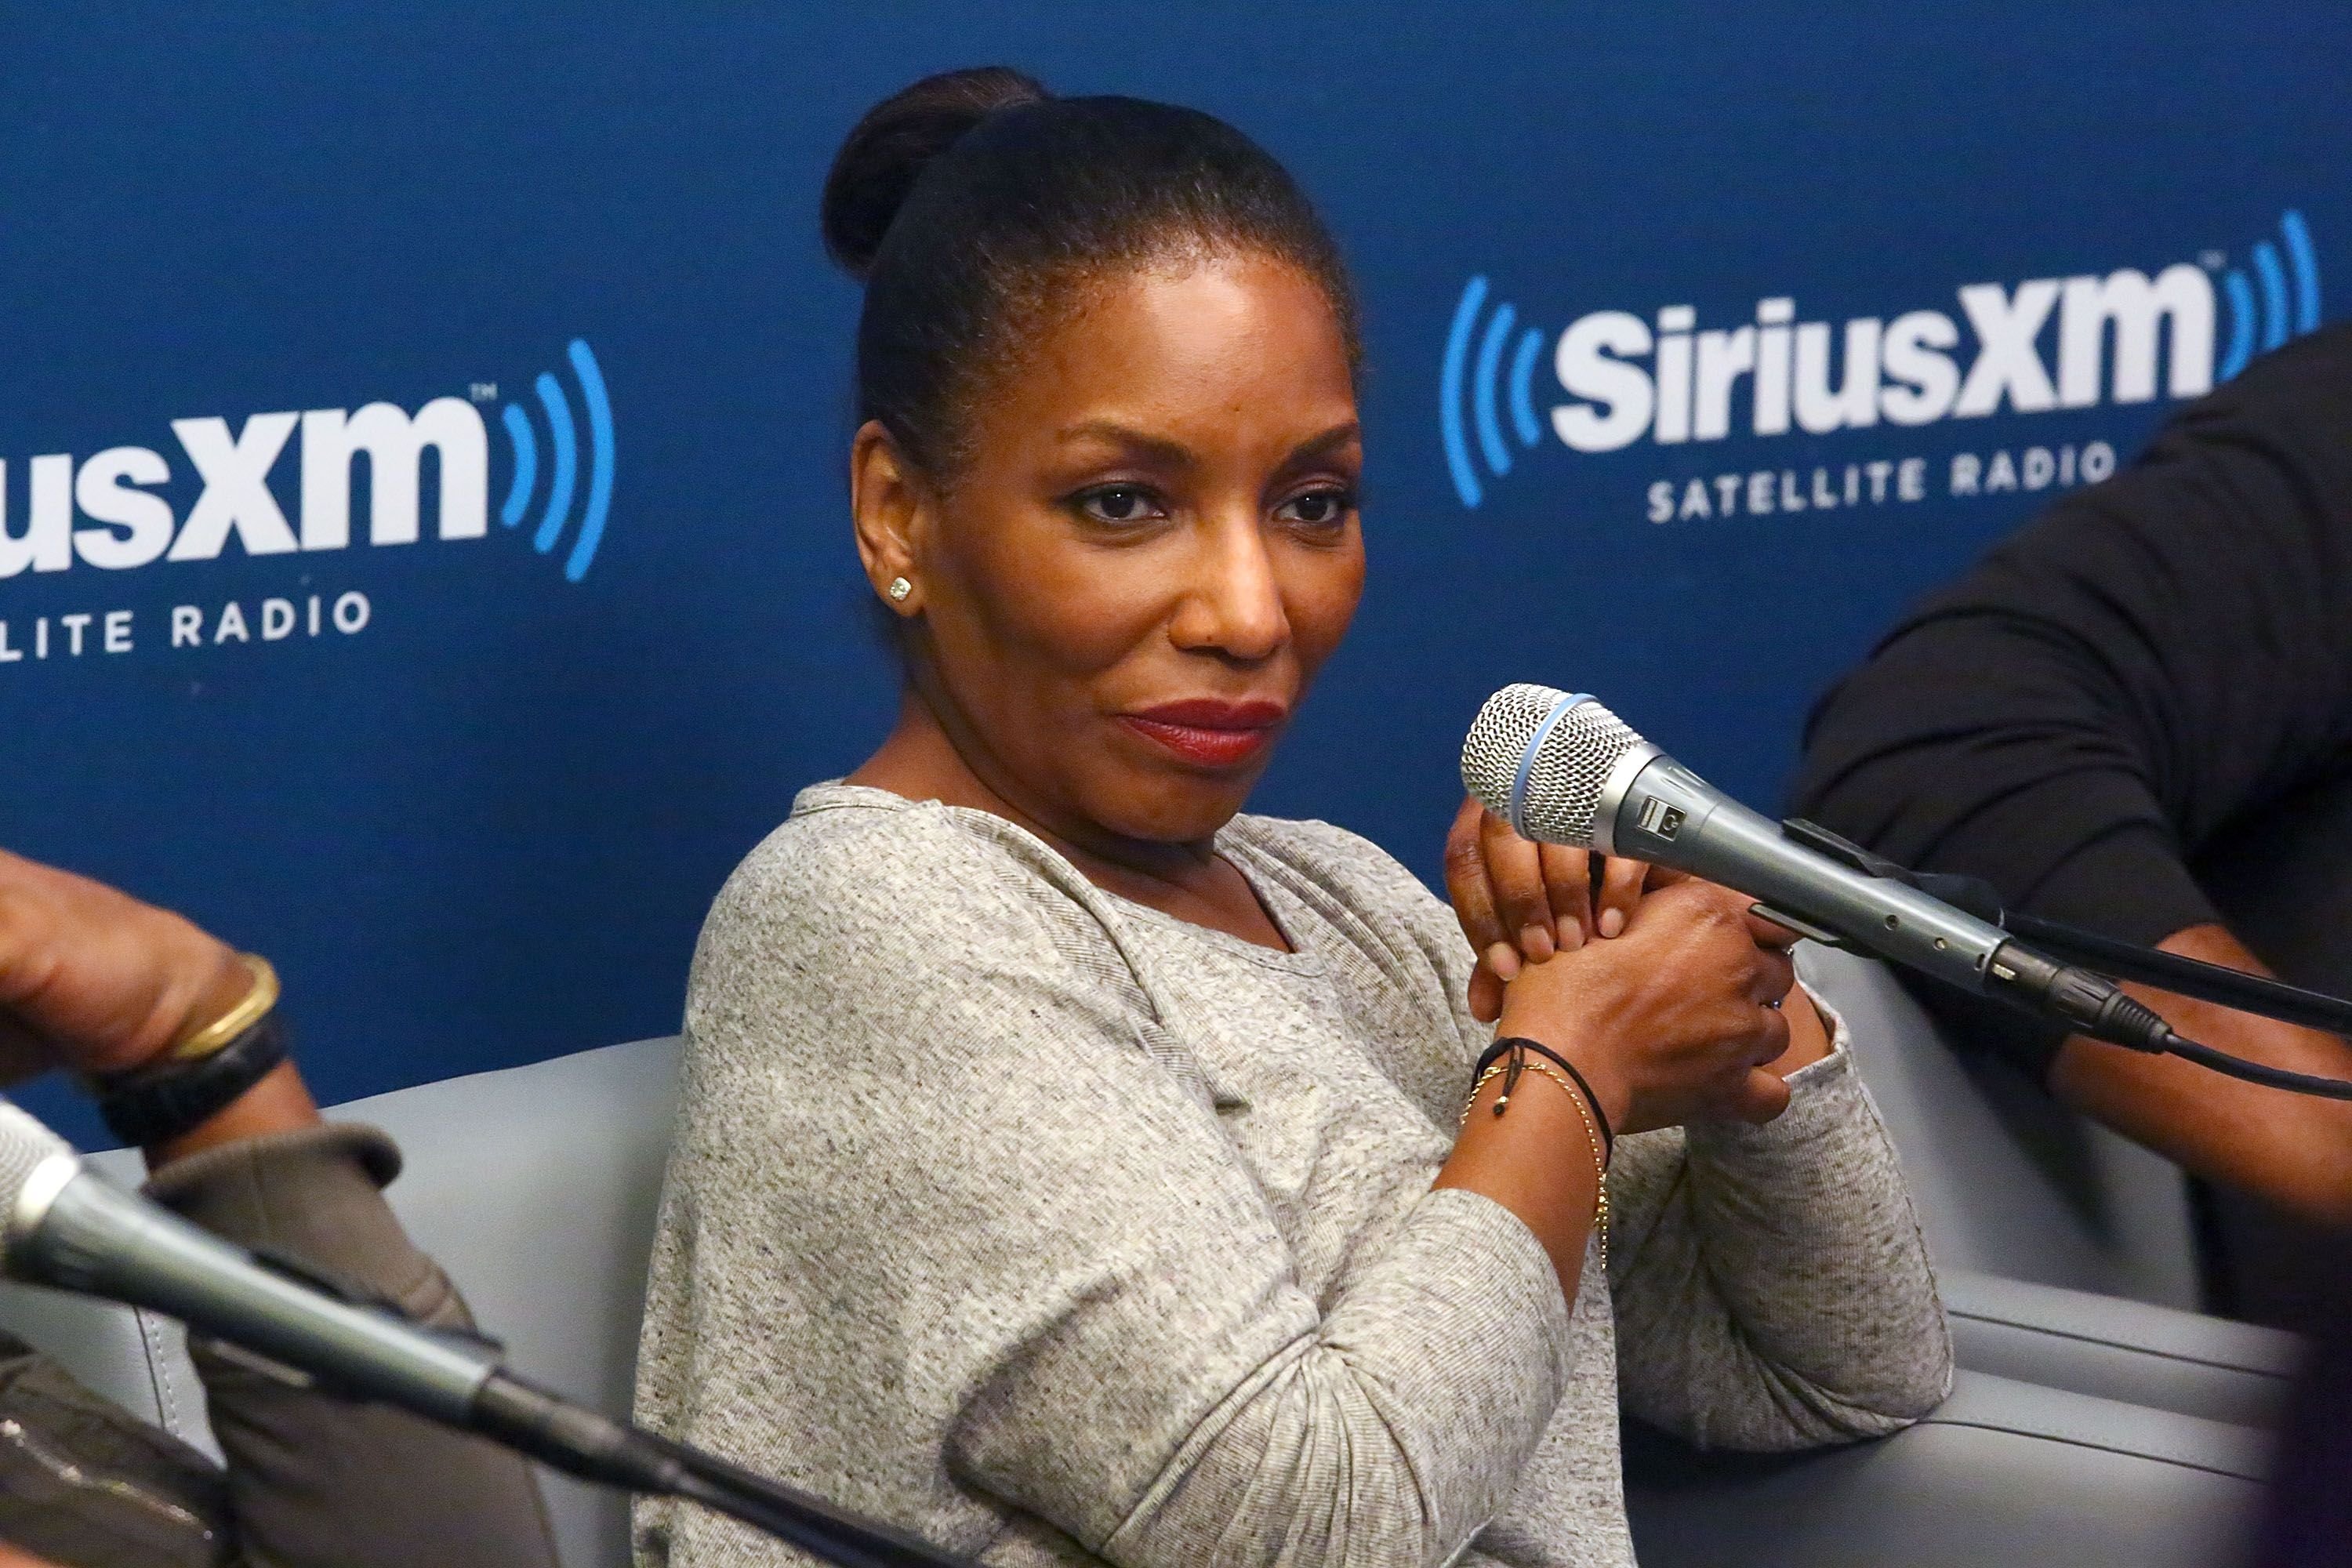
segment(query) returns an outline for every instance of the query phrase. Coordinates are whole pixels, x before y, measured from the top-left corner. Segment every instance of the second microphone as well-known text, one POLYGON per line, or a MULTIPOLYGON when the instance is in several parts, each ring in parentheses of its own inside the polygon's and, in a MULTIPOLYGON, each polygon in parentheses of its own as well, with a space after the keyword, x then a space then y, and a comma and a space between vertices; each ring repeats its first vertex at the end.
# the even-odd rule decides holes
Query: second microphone
POLYGON ((2141 1051, 2163 1051, 2174 1037, 2161 1017, 2102 977, 2036 953, 2000 928, 1903 883, 1855 870, 1786 837, 1778 824, 1722 794, 1647 742, 1591 696, 1520 683, 1499 690, 1486 702, 1465 741, 1461 772, 1469 793, 1526 838, 1581 847, 1682 870, 1755 897, 1759 913, 1816 941, 1864 950, 1964 988, 2058 1019, 2078 1032, 2141 1051))

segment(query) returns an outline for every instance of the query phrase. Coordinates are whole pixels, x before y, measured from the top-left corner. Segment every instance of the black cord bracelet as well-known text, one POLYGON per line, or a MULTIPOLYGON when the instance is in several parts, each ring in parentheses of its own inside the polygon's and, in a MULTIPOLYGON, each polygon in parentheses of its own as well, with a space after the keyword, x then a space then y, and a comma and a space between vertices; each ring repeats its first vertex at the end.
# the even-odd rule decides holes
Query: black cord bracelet
POLYGON ((1480 1058, 1473 1073, 1474 1083, 1483 1077, 1489 1067, 1517 1047, 1539 1055, 1567 1073, 1586 1100, 1601 1136, 1604 1165, 1613 1159, 1613 1131, 1592 1087, 1581 1072, 1562 1056, 1536 1040, 1522 1037, 1511 1037, 1496 1039, 1480 1058))

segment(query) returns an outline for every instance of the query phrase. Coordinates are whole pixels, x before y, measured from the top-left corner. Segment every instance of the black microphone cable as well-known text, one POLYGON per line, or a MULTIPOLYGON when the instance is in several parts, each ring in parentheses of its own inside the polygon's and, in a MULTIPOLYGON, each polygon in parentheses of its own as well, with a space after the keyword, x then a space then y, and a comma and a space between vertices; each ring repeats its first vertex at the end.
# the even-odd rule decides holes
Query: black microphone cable
POLYGON ((2165 1048, 2166 1054, 2175 1055, 2221 1074, 2255 1084, 2316 1098, 2352 1101, 2352 1080, 2304 1073, 2272 1067, 2225 1052, 2175 1034, 2165 1048))
MULTIPOLYGON (((2191 958, 2147 948, 2001 907, 1997 891, 1979 879, 1951 874, 1916 872, 1801 817, 1781 824, 1790 839, 1866 873, 1908 884, 2003 928, 2066 961, 2116 978, 2147 984, 2237 1010, 2352 1038, 2352 1001, 2191 958)), ((2115 992, 2096 1018, 2062 1007, 2088 1037, 2147 1054, 2175 1056, 2222 1075, 2264 1087, 2321 1099, 2352 1101, 2352 1079, 2299 1072, 2252 1060, 2181 1036, 2151 1009, 2115 992)))
POLYGON ((642 1494, 672 1496, 732 1518, 838 1568, 971 1568, 969 1561, 889 1525, 856 1514, 705 1451, 584 1409, 501 1369, 491 1373, 475 1400, 473 1430, 585 1480, 642 1494))

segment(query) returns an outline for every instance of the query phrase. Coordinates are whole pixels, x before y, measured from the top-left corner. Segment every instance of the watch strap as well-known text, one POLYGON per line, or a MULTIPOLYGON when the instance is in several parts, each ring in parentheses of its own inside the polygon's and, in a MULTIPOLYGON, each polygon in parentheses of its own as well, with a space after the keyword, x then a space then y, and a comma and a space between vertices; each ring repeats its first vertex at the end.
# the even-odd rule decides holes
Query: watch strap
POLYGON ((167 1058, 131 1071, 98 1079, 98 1110, 111 1132, 126 1145, 147 1148, 183 1135, 227 1107, 286 1059, 289 1049, 286 1028, 274 1012, 253 1023, 220 1049, 192 1062, 167 1058))

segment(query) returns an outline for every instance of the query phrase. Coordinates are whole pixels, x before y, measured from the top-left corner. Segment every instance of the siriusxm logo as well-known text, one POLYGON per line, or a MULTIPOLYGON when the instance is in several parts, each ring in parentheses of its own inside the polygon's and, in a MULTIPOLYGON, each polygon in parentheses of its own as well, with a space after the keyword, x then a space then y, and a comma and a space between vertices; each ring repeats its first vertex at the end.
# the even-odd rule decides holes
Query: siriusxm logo
MULTIPOLYGON (((250 415, 235 432, 221 416, 176 419, 171 425, 183 458, 201 489, 183 517, 157 489, 173 479, 173 463, 147 446, 116 446, 79 459, 70 454, 36 456, 26 465, 23 528, 9 527, 7 463, 0 460, 0 579, 83 565, 109 571, 218 558, 232 536, 252 556, 344 550, 353 542, 352 502, 354 459, 365 457, 368 488, 367 542, 374 547, 418 542, 425 456, 435 455, 438 493, 435 532, 444 542, 487 535, 490 436, 476 401, 444 395, 409 413, 394 404, 250 415), (268 480, 299 428, 299 521, 289 521, 268 480)), ((568 582, 580 582, 595 556, 609 514, 614 472, 614 421, 605 384, 589 345, 574 339, 568 351, 587 421, 585 495, 562 572, 568 582)), ((569 525, 581 485, 583 445, 571 401, 554 374, 541 374, 533 388, 548 432, 545 492, 530 538, 537 553, 551 554, 569 525)), ((511 477, 499 519, 505 529, 518 529, 531 510, 541 467, 537 428, 522 405, 508 402, 499 412, 511 451, 511 477)), ((475 397, 494 402, 495 387, 478 384, 475 397)))
POLYGON ((2128 267, 2105 274, 1960 286, 1957 312, 1930 309, 1844 321, 1800 321, 1793 296, 1760 299, 1751 322, 1702 329, 1692 305, 1665 305, 1648 317, 1610 309, 1578 317, 1553 341, 1548 367, 1564 400, 1538 413, 1537 378, 1547 338, 1505 301, 1488 312, 1488 279, 1471 278, 1454 313, 1440 375, 1440 435, 1450 475, 1465 507, 1482 503, 1485 476, 1500 479, 1549 433, 1575 452, 1609 452, 1647 438, 1659 447, 1722 440, 1736 434, 1769 437, 1988 416, 2005 406, 2020 415, 2198 395, 2240 371, 2255 352, 2315 329, 2320 321, 2319 268, 2306 224, 2297 211, 2284 214, 2278 245, 2265 238, 2252 247, 2253 280, 2236 267, 2223 272, 2220 293, 2206 268, 2179 262, 2150 275, 2128 267), (2216 364, 2217 315, 2227 301, 2229 336, 2216 364), (2054 354, 2046 357, 2042 340, 2054 321, 2054 354))

